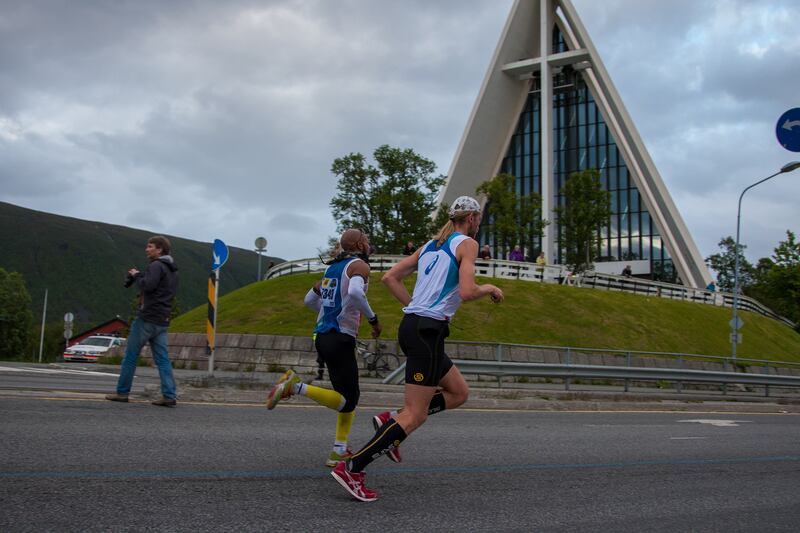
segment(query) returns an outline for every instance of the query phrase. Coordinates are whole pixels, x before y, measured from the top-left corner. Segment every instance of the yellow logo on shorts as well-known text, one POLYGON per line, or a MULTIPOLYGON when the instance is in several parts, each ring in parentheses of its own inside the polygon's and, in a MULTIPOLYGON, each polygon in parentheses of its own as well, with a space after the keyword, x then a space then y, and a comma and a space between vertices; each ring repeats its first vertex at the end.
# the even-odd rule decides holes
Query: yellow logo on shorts
POLYGON ((425 379, 424 378, 423 374, 418 372, 414 374, 413 379, 417 382, 421 382, 425 379))
POLYGON ((395 448, 399 447, 400 443, 400 441, 399 440, 395 440, 393 443, 393 445, 395 448))

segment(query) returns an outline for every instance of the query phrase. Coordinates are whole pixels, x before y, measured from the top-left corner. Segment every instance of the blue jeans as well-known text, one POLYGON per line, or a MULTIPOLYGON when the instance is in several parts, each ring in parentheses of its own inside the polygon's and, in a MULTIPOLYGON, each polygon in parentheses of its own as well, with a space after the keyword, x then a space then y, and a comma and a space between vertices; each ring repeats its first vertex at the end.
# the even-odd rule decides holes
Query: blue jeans
POLYGON ((117 394, 128 395, 130 392, 140 353, 143 346, 149 342, 154 360, 159 372, 162 394, 167 399, 176 399, 176 388, 171 363, 169 359, 167 345, 167 326, 162 326, 136 318, 131 325, 117 386, 117 394))

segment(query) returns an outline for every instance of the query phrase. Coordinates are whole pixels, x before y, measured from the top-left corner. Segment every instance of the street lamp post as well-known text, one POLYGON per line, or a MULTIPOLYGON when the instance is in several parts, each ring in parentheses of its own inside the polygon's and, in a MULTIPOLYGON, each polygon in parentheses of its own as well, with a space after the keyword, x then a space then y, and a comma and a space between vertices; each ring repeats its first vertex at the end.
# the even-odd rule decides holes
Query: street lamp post
POLYGON ((737 346, 739 339, 739 335, 738 331, 740 326, 738 318, 738 312, 739 294, 740 290, 739 285, 740 251, 739 252, 741 208, 742 200, 745 193, 752 188, 780 174, 791 172, 800 167, 800 162, 797 161, 786 164, 777 172, 745 188, 740 195, 738 203, 735 254, 734 287, 733 316, 731 323, 732 333, 731 339, 732 341, 732 358, 735 359, 737 355, 737 346))
POLYGON ((262 253, 266 250, 267 244, 267 240, 263 237, 258 237, 255 241, 255 245, 256 249, 255 250, 258 255, 258 274, 257 281, 261 281, 261 261, 262 253))

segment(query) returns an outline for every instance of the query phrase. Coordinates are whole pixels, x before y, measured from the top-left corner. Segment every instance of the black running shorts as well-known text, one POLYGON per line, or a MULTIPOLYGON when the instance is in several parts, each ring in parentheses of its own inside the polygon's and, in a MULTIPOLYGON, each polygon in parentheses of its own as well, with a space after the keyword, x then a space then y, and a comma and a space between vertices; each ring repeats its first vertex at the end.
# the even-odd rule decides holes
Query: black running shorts
POLYGON ((405 382, 411 384, 435 387, 454 364, 444 352, 444 339, 449 336, 449 327, 447 321, 437 320, 413 314, 406 314, 403 319, 399 328, 398 338, 401 349, 407 358, 405 382))
POLYGON ((360 395, 358 369, 357 360, 355 355, 356 347, 356 339, 352 336, 334 330, 326 333, 317 333, 315 341, 315 345, 319 357, 325 364, 328 370, 329 378, 334 389, 345 397, 347 403, 341 412, 348 412, 353 410, 357 404, 360 395))

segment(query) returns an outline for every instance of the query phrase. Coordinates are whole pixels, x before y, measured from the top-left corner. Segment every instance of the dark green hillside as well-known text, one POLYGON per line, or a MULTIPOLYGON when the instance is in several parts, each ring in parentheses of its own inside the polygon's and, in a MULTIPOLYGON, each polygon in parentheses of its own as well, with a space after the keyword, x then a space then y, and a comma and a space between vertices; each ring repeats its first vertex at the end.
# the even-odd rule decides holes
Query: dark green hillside
MULTIPOLYGON (((0 267, 23 274, 32 299, 35 316, 40 317, 45 288, 49 288, 48 305, 48 321, 60 321, 66 311, 75 313, 77 322, 84 324, 100 323, 117 315, 127 319, 134 296, 134 289, 124 289, 122 285, 126 271, 132 267, 143 268, 146 264, 144 249, 146 241, 152 234, 147 231, 44 213, 0 202, 0 267)), ((207 298, 207 279, 211 263, 211 244, 169 236, 173 247, 172 254, 179 267, 180 274, 179 305, 185 310, 203 304, 207 298)), ((220 294, 226 294, 254 281, 257 276, 257 256, 254 252, 238 248, 231 248, 231 256, 222 271, 220 294)), ((281 262, 278 258, 263 256, 262 273, 270 261, 281 262)))
MULTIPOLYGON (((507 300, 498 306, 485 299, 462 305, 451 324, 451 339, 545 345, 691 353, 724 356, 730 354, 729 333, 730 309, 713 306, 617 292, 534 283, 524 281, 482 278, 481 282, 492 282, 504 291, 507 300)), ((249 285, 220 299, 218 313, 218 331, 222 333, 262 333, 292 335, 310 335, 316 315, 303 305, 303 297, 311 285, 319 278, 319 274, 296 274, 249 285)), ((800 334, 780 322, 744 311, 743 345, 739 348, 739 357, 800 362, 800 334)), ((395 338, 401 317, 400 306, 380 282, 380 274, 372 274, 368 299, 381 318, 385 337, 395 338)), ((205 332, 206 306, 192 310, 174 320, 172 331, 205 332)), ((360 334, 367 337, 370 328, 363 322, 360 334)))

